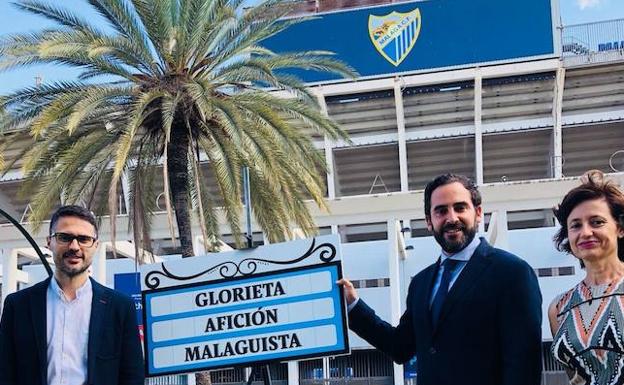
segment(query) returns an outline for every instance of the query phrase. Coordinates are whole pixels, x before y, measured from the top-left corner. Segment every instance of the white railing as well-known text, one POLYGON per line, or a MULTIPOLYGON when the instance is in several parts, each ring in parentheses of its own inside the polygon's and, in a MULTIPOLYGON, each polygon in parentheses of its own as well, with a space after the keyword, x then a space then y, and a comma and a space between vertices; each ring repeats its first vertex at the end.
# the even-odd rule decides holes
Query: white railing
POLYGON ((169 376, 163 376, 146 379, 145 385, 187 385, 189 384, 187 375, 171 375, 169 376))
POLYGON ((565 26, 561 29, 562 37, 562 55, 564 58, 572 56, 619 52, 624 51, 624 19, 611 20, 580 24, 565 26))

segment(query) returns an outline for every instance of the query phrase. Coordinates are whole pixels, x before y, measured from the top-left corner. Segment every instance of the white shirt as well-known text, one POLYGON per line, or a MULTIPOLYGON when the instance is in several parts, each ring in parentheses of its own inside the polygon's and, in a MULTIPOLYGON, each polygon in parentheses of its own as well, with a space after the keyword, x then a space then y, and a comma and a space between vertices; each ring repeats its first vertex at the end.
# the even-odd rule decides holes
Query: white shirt
MULTIPOLYGON (((480 245, 481 239, 477 236, 475 236, 471 243, 457 253, 448 255, 442 251, 441 254, 441 263, 442 263, 449 258, 458 260, 463 262, 458 265, 455 270, 449 284, 449 290, 455 282, 476 249, 480 245)), ((431 304, 440 285, 443 269, 443 268, 437 270, 438 271, 430 297, 429 306, 431 304)), ((352 303, 347 305, 347 312, 351 311, 359 301, 359 296, 352 303)))
POLYGON ((51 278, 47 293, 47 307, 46 311, 47 333, 47 369, 48 385, 85 385, 87 380, 87 353, 92 299, 93 295, 91 282, 88 278, 84 285, 77 290, 75 299, 70 301, 59 286, 55 278, 51 278))
POLYGON ((480 245, 481 241, 479 237, 475 236, 473 240, 465 248, 454 254, 448 254, 443 251, 441 253, 441 258, 440 262, 441 266, 438 270, 436 278, 431 292, 429 304, 431 305, 440 285, 444 269, 444 262, 448 259, 456 260, 461 262, 456 267, 452 274, 448 289, 450 290, 478 246, 480 245))

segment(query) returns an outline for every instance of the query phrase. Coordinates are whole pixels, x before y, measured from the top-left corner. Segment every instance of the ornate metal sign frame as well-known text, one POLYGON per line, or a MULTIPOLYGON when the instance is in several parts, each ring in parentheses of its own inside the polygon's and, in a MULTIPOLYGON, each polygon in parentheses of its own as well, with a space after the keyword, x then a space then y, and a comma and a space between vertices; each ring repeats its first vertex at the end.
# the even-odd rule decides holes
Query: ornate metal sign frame
POLYGON ((145 370, 147 377, 216 369, 225 367, 259 365, 271 362, 348 354, 350 350, 345 302, 341 287, 335 284, 336 280, 342 278, 342 267, 340 259, 339 237, 332 235, 233 252, 216 255, 167 262, 142 268, 142 293, 146 364, 145 370), (301 306, 312 301, 320 301, 331 310, 325 318, 312 317, 283 322, 280 314, 279 323, 255 326, 245 329, 218 331, 203 326, 207 319, 215 320, 226 314, 233 316, 248 313, 266 311, 280 307, 301 306), (278 333, 290 333, 297 338, 301 338, 302 344, 291 350, 263 351, 255 356, 217 356, 212 346, 224 343, 224 338, 233 344, 242 339, 255 340, 278 333), (198 292, 216 294, 233 287, 250 287, 262 282, 283 282, 287 294, 282 297, 262 298, 253 301, 223 304, 212 303, 199 309, 196 296, 198 292), (316 275, 323 273, 325 289, 299 292, 292 295, 287 282, 316 282, 316 275), (159 301, 172 302, 171 308, 178 309, 170 313, 154 312, 153 300, 159 301), (151 326, 167 324, 173 334, 166 338, 155 336, 159 332, 151 326), (155 364, 166 350, 170 357, 178 357, 166 364, 155 364), (317 344, 304 341, 319 341, 324 338, 331 339, 331 343, 317 344), (201 358, 197 347, 213 351, 206 356, 206 350, 201 358), (316 333, 317 339, 305 339, 305 333, 316 333), (182 321, 196 326, 192 327, 179 327, 182 321), (192 259, 198 265, 191 267, 185 264, 192 259), (220 258, 211 264, 207 263, 210 257, 220 258), (325 337, 324 331, 330 331, 331 337, 325 337))

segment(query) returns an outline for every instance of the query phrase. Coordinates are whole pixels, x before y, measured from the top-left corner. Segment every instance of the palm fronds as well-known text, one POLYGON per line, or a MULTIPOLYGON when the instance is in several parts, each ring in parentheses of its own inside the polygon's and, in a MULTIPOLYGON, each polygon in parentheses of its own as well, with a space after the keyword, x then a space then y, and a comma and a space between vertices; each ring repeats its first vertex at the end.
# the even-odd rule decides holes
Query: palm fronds
POLYGON ((33 189, 31 221, 44 220, 60 194, 69 202, 83 202, 102 214, 108 210, 114 235, 120 180, 127 178, 128 213, 137 251, 150 248, 151 215, 156 211, 158 168, 162 165, 163 190, 173 239, 175 216, 184 255, 192 255, 191 214, 198 219, 206 249, 211 249, 219 238, 220 209, 235 239, 241 240, 240 218, 242 209, 241 167, 249 166, 255 218, 272 242, 290 237, 290 228, 295 225, 311 235, 316 227, 303 201, 311 199, 324 208, 324 161, 301 126, 334 139, 347 139, 338 125, 320 112, 315 98, 298 79, 283 71, 291 68, 332 72, 344 76, 356 75, 353 70, 324 51, 276 53, 262 46, 263 40, 301 20, 283 17, 291 10, 285 0, 267 0, 250 9, 244 9, 242 0, 85 0, 108 25, 106 30, 96 27, 97 23, 74 14, 64 3, 39 0, 23 0, 16 3, 20 9, 55 22, 57 27, 30 33, 5 36, 0 41, 0 71, 42 63, 60 64, 80 69, 80 80, 24 88, 0 98, 0 110, 10 111, 0 126, 12 129, 27 126, 36 143, 25 152, 23 170, 27 178, 26 188, 33 189), (278 97, 272 90, 284 91, 290 98, 278 97), (221 197, 211 196, 211 186, 221 197), (212 179, 206 177, 206 166, 212 179))

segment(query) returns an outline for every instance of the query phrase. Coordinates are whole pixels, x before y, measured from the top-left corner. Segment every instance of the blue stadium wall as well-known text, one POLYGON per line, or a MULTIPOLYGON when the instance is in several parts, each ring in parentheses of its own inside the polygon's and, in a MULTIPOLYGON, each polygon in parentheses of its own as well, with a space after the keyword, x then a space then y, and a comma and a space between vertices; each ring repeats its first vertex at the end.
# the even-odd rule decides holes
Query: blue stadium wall
MULTIPOLYGON (((533 0, 515 1, 493 0, 427 0, 317 14, 314 18, 295 25, 265 41, 263 45, 277 52, 289 52, 315 50, 324 50, 334 52, 338 58, 355 68, 361 77, 374 77, 400 73, 413 73, 448 68, 466 67, 501 62, 519 61, 556 56, 553 17, 553 6, 550 0, 533 0), (394 38, 401 41, 400 52, 385 55, 371 34, 384 21, 395 22, 411 12, 411 17, 404 17, 415 23, 394 38), (416 29, 418 33, 405 33, 416 29)), ((309 83, 332 81, 338 77, 311 71, 302 71, 294 73, 309 83)))

